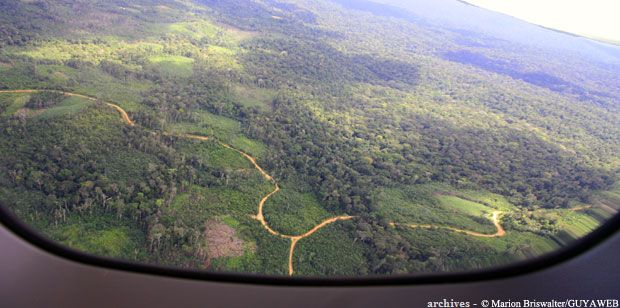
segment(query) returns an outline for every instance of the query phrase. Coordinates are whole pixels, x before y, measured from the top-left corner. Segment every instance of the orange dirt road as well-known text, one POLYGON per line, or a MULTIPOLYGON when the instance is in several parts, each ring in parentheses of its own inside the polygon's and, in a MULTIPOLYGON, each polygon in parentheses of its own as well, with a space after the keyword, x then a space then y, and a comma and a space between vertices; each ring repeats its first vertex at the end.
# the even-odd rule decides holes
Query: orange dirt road
POLYGON ((477 237, 483 237, 488 238, 501 237, 505 236, 506 233, 500 223, 500 217, 502 213, 501 211, 494 211, 491 219, 497 231, 493 234, 486 234, 473 231, 465 230, 447 226, 440 226, 428 224, 408 224, 394 223, 390 223, 391 226, 396 226, 400 225, 412 228, 429 229, 436 228, 450 230, 455 232, 477 237))
MULTIPOLYGON (((263 214, 263 209, 266 202, 273 195, 280 191, 279 185, 275 181, 272 176, 267 173, 257 162, 255 158, 247 153, 228 144, 218 141, 222 146, 235 151, 246 158, 263 177, 274 184, 274 190, 263 197, 258 204, 258 213, 252 217, 261 222, 264 229, 272 235, 291 240, 288 265, 289 275, 293 275, 294 271, 293 264, 293 260, 294 252, 297 242, 302 239, 310 236, 322 228, 335 222, 353 219, 355 217, 344 215, 326 219, 302 235, 287 235, 279 233, 270 227, 263 214)), ((136 125, 123 108, 111 102, 104 102, 109 106, 118 111, 126 125, 134 126, 136 125)), ((210 137, 190 134, 179 134, 178 137, 193 139, 203 141, 207 141, 211 139, 210 137)), ((52 90, 48 90, 62 93, 67 96, 79 97, 93 101, 97 101, 97 98, 75 93, 52 90)), ((36 90, 0 90, 0 93, 33 93, 47 90, 36 90)))
MULTIPOLYGON (((80 94, 55 90, 0 90, 0 93, 33 93, 45 91, 55 92, 64 94, 65 96, 69 96, 78 97, 93 101, 97 101, 97 98, 92 97, 80 94)), ((125 123, 133 127, 135 124, 128 115, 126 111, 122 108, 114 103, 108 102, 103 102, 113 108, 120 113, 122 118, 125 123)))

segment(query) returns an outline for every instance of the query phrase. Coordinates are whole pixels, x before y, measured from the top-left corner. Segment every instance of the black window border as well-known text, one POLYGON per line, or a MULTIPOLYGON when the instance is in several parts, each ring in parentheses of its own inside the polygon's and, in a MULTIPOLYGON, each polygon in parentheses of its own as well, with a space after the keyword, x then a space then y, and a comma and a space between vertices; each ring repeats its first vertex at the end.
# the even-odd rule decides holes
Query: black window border
POLYGON ((509 278, 528 274, 555 266, 568 261, 586 252, 592 248, 600 244, 620 231, 620 214, 615 215, 592 232, 569 245, 534 258, 501 266, 469 271, 380 276, 378 275, 358 277, 331 277, 327 278, 274 276, 268 275, 216 272, 200 270, 183 269, 163 266, 137 263, 94 255, 67 247, 48 239, 30 226, 21 221, 10 209, 0 202, 0 223, 20 238, 50 254, 75 262, 102 268, 174 278, 178 278, 216 282, 276 286, 284 286, 295 287, 302 286, 325 287, 420 285, 467 283, 509 278))

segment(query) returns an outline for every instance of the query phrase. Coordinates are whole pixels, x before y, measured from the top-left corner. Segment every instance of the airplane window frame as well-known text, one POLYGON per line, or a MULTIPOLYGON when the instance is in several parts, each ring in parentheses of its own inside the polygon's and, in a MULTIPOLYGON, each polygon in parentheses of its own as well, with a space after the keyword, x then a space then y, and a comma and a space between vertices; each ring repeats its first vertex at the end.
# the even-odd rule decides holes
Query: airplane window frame
POLYGON ((620 213, 614 216, 590 233, 567 246, 533 258, 503 265, 476 270, 456 272, 444 272, 382 276, 376 275, 356 277, 292 277, 230 272, 218 272, 177 268, 150 264, 135 263, 125 260, 99 256, 80 251, 60 244, 46 237, 23 222, 6 206, 0 202, 0 224, 25 241, 46 252, 65 259, 79 263, 109 269, 167 277, 215 282, 239 283, 272 286, 312 286, 316 287, 325 286, 333 287, 407 285, 422 285, 456 283, 467 283, 516 277, 549 268, 570 260, 588 251, 620 231, 620 213))

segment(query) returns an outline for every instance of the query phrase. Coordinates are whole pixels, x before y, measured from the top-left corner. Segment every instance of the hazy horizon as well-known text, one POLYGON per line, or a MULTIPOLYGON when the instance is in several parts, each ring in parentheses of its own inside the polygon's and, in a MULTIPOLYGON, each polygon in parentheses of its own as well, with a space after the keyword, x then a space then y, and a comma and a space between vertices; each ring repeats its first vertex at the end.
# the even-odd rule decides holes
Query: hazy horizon
POLYGON ((620 29, 620 21, 613 15, 620 10, 620 2, 609 0, 583 1, 572 1, 550 0, 543 1, 523 0, 506 0, 502 1, 490 0, 463 0, 466 2, 490 10, 508 15, 534 24, 569 33, 608 42, 620 43, 620 32, 614 30, 620 29), (561 6, 561 10, 557 9, 561 6))

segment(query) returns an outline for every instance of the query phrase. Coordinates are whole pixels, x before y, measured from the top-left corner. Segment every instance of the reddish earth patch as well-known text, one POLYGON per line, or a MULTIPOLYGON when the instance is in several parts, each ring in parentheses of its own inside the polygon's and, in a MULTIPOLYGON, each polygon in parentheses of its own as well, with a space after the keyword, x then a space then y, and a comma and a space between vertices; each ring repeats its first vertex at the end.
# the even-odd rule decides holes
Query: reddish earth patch
POLYGON ((244 253, 244 241, 237 237, 235 229, 221 222, 210 220, 205 224, 205 237, 207 244, 207 259, 205 262, 206 267, 210 264, 210 260, 216 258, 225 257, 242 256, 244 253))

